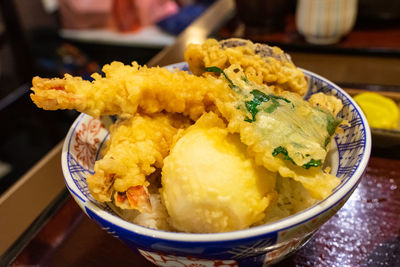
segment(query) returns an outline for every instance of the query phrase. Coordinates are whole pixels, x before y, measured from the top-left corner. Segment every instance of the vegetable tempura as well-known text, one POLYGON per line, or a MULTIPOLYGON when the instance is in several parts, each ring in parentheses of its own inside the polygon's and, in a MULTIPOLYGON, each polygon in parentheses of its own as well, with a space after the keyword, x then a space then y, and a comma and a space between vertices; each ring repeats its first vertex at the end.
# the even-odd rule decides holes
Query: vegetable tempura
POLYGON ((232 65, 237 65, 241 67, 245 75, 248 80, 257 84, 265 84, 276 93, 284 91, 291 91, 303 96, 307 90, 307 83, 303 73, 293 63, 289 55, 284 53, 279 47, 273 47, 263 44, 254 43, 248 40, 233 38, 231 39, 223 40, 219 42, 213 39, 209 39, 202 44, 189 44, 185 52, 185 60, 188 62, 191 72, 198 76, 205 72, 205 68, 214 66, 221 69, 225 69, 232 65))
POLYGON ((95 117, 107 115, 117 115, 119 119, 110 129, 110 138, 103 152, 103 158, 95 163, 94 174, 86 179, 92 196, 100 202, 112 202, 120 209, 141 213, 142 217, 153 212, 151 203, 157 203, 157 210, 162 211, 163 229, 169 225, 176 230, 192 232, 215 232, 236 230, 254 225, 262 221, 266 212, 273 210, 274 201, 283 201, 279 194, 288 196, 292 193, 278 191, 302 189, 302 197, 308 205, 327 197, 341 181, 330 173, 324 164, 333 137, 342 121, 336 117, 343 105, 339 99, 320 93, 312 96, 308 102, 302 98, 308 87, 303 74, 282 50, 240 39, 231 39, 223 41, 209 40, 203 45, 190 45, 184 55, 193 74, 183 71, 143 67, 134 62, 130 65, 114 62, 103 67, 104 76, 94 73, 92 82, 68 75, 61 79, 34 78, 31 97, 37 106, 47 110, 64 109, 75 109, 95 117), (193 226, 185 215, 190 209, 197 209, 199 216, 193 226), (250 195, 241 201, 235 197, 241 193, 250 195), (226 177, 216 170, 226 170, 226 177), (218 166, 211 168, 213 160, 218 166))

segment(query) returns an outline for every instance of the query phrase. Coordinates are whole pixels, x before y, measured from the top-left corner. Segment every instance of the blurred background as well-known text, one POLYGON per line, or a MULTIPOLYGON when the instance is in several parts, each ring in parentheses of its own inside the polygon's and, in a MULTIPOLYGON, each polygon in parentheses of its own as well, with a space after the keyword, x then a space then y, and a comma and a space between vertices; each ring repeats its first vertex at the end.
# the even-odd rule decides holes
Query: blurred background
POLYGON ((153 0, 149 1, 113 0, 0 0, 0 112, 2 125, 0 148, 0 194, 3 192, 59 142, 63 139, 69 127, 78 114, 73 111, 46 112, 35 107, 29 97, 30 82, 33 76, 52 77, 61 77, 64 73, 68 73, 90 79, 90 74, 101 70, 101 66, 116 60, 129 64, 134 61, 144 64, 163 48, 172 44, 179 33, 205 10, 213 2, 208 0, 194 1, 153 0))
MULTIPOLYGON (((59 142, 64 138, 69 127, 78 114, 73 111, 46 112, 34 107, 29 98, 30 82, 33 76, 58 77, 68 73, 90 79, 90 74, 101 70, 101 66, 115 60, 128 64, 134 60, 143 65, 164 48, 172 45, 177 37, 215 1, 211 0, 22 0, 0 0, 0 105, 2 129, 0 139, 0 194, 4 191, 59 142)), ((318 73, 343 86, 398 92, 400 87, 400 0, 375 1, 371 0, 235 0, 236 10, 217 29, 213 29, 212 37, 219 39, 234 37, 240 37, 279 46, 291 54, 294 61, 297 65, 318 73)), ((385 149, 377 148, 375 153, 385 153, 385 149)))

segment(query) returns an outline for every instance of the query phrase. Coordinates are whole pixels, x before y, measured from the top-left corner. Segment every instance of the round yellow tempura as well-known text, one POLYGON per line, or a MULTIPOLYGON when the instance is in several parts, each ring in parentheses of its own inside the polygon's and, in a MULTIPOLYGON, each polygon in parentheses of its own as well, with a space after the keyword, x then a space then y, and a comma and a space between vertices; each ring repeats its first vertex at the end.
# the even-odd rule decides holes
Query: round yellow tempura
POLYGON ((162 188, 161 195, 170 216, 170 222, 173 227, 180 231, 196 233, 207 233, 232 231, 246 228, 264 218, 264 212, 276 194, 274 190, 276 174, 268 171, 264 168, 256 165, 246 152, 246 147, 241 143, 238 135, 229 134, 223 121, 211 112, 202 116, 195 125, 191 126, 177 142, 170 153, 165 159, 162 171, 162 188))

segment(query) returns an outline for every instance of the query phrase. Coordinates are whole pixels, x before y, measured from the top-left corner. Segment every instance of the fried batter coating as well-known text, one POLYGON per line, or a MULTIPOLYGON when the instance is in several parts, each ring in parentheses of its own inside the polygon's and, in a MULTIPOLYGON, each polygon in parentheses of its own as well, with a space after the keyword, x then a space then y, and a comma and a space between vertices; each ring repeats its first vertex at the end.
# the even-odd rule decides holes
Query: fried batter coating
POLYGON ((279 47, 273 47, 263 44, 253 43, 248 40, 234 38, 225 40, 219 42, 214 39, 209 39, 202 44, 189 44, 185 52, 184 56, 189 65, 190 71, 196 75, 203 75, 205 67, 216 66, 224 70, 233 64, 241 66, 248 80, 258 84, 266 84, 278 94, 283 91, 291 91, 303 95, 307 92, 307 82, 302 71, 295 66, 291 60, 289 55, 285 54, 279 47))
POLYGON ((180 129, 185 128, 190 125, 190 121, 182 116, 160 113, 149 116, 138 114, 128 119, 118 121, 110 127, 110 138, 106 145, 103 158, 95 162, 94 175, 87 177, 87 181, 89 189, 93 197, 97 200, 103 202, 111 201, 112 193, 116 191, 115 195, 116 205, 122 208, 135 208, 144 211, 151 210, 147 187, 149 184, 147 177, 151 174, 158 168, 162 168, 164 159, 168 154, 175 137, 180 129))
POLYGON ((210 112, 203 115, 191 126, 185 130, 183 135, 172 148, 170 153, 165 159, 162 171, 162 187, 160 193, 170 218, 170 222, 175 229, 186 232, 199 233, 224 232, 246 228, 262 219, 265 215, 264 211, 276 198, 277 194, 274 189, 276 181, 276 172, 270 172, 261 166, 256 165, 252 157, 247 154, 245 145, 241 142, 238 134, 229 134, 224 121, 214 113, 210 112))
MULTIPOLYGON (((255 158, 256 163, 273 172, 279 172, 282 177, 289 177, 301 183, 308 190, 312 197, 319 199, 326 198, 340 182, 339 178, 323 171, 322 166, 327 154, 327 146, 340 121, 335 119, 333 115, 313 107, 298 95, 287 91, 274 99, 272 90, 265 86, 258 86, 243 78, 244 74, 239 66, 233 65, 225 69, 225 73, 238 89, 236 89, 236 100, 234 104, 224 103, 217 100, 217 106, 223 117, 229 122, 228 129, 233 133, 239 133, 242 142, 248 146, 249 153, 255 158), (264 96, 256 99, 255 89, 264 96), (255 109, 259 110, 252 118, 250 112, 255 109)), ((335 112, 338 112, 337 108, 341 108, 341 101, 333 97, 315 97, 312 104, 330 109, 328 103, 334 102, 335 112)))
POLYGON ((320 92, 320 93, 313 94, 308 101, 312 106, 318 107, 325 110, 329 112, 334 116, 336 117, 338 113, 342 110, 343 106, 343 104, 340 100, 333 96, 327 95, 324 94, 320 92))
POLYGON ((66 109, 74 109, 95 117, 102 115, 118 115, 122 117, 128 117, 140 111, 144 114, 150 114, 165 111, 173 113, 181 113, 195 120, 207 111, 215 110, 214 102, 215 98, 224 98, 223 94, 227 92, 223 82, 212 77, 200 78, 183 71, 172 72, 166 69, 157 67, 153 68, 141 67, 134 61, 131 66, 116 62, 103 66, 104 77, 96 73, 92 75, 94 81, 92 82, 66 74, 63 79, 47 79, 36 77, 32 80, 33 84, 31 98, 37 106, 47 110, 66 109))
MULTIPOLYGON (((297 94, 285 91, 279 96, 272 96, 274 92, 271 88, 276 85, 292 86, 293 91, 301 92, 298 86, 298 75, 273 79, 272 86, 258 85, 247 78, 246 69, 242 70, 241 66, 232 64, 225 71, 239 87, 235 89, 224 76, 206 75, 198 77, 182 71, 172 72, 165 69, 140 67, 135 63, 131 66, 125 66, 121 63, 114 63, 104 66, 105 78, 95 73, 93 82, 86 81, 66 75, 64 79, 48 79, 34 78, 31 98, 38 106, 47 109, 70 108, 96 116, 110 114, 129 116, 139 111, 142 114, 152 114, 162 111, 186 115, 195 120, 206 111, 211 110, 221 115, 229 124, 229 130, 233 133, 239 133, 242 142, 246 145, 257 163, 274 172, 278 172, 284 177, 290 177, 302 183, 312 196, 320 199, 325 198, 340 181, 334 176, 324 172, 322 167, 327 151, 326 146, 329 142, 332 134, 329 129, 337 127, 335 119, 320 111, 314 109, 297 94), (272 100, 257 104, 250 90, 256 88, 272 100), (255 111, 257 105, 261 111, 257 115, 255 111), (301 166, 312 167, 306 170, 301 166), (283 122, 280 126, 275 122, 283 122), (288 102, 282 101, 283 96, 288 102), (332 127, 327 126, 333 122, 332 127)), ((150 165, 155 164, 165 154, 158 152, 161 148, 153 145, 152 140, 148 145, 142 138, 137 145, 135 138, 130 149, 124 149, 124 153, 117 153, 112 157, 108 155, 95 171, 100 178, 92 180, 92 190, 97 199, 108 202, 111 196, 109 190, 112 183, 116 191, 126 193, 116 195, 117 202, 124 203, 125 199, 133 198, 129 206, 139 205, 135 201, 149 199, 141 196, 147 195, 145 177, 153 171, 150 165), (135 166, 130 172, 128 180, 118 180, 113 175, 118 164, 133 160, 135 166), (114 163, 117 157, 120 163, 114 163), (152 156, 147 160, 148 153, 152 156), (122 181, 130 181, 126 184, 122 181)), ((286 65, 272 57, 271 59, 278 72, 283 72, 286 65)), ((149 132, 158 131, 158 127, 151 127, 149 132)), ((121 165, 123 170, 126 165, 121 165)), ((318 98, 314 104, 318 104, 318 98)))

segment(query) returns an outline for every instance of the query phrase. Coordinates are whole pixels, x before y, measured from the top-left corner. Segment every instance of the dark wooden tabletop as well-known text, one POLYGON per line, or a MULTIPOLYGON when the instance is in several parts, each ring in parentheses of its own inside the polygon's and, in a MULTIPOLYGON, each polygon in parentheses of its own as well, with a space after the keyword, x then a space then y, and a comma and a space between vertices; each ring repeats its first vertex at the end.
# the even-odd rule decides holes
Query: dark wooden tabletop
MULTIPOLYGON (((372 157, 360 184, 348 201, 330 220, 319 229, 306 245, 291 256, 276 266, 400 266, 400 160, 372 157)), ((105 232, 85 215, 70 196, 65 203, 49 220, 12 262, 11 266, 112 266, 154 266, 119 240, 105 232)))

